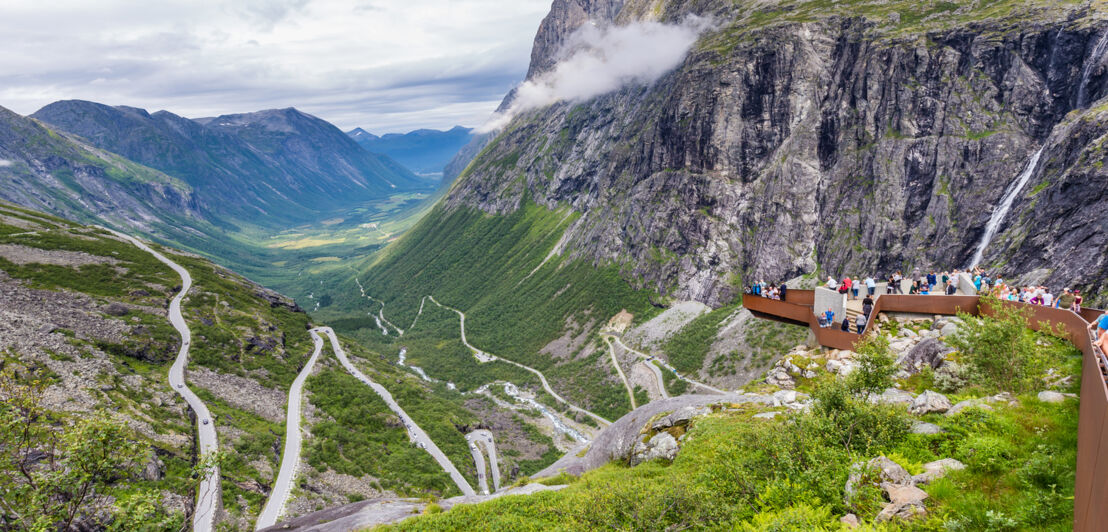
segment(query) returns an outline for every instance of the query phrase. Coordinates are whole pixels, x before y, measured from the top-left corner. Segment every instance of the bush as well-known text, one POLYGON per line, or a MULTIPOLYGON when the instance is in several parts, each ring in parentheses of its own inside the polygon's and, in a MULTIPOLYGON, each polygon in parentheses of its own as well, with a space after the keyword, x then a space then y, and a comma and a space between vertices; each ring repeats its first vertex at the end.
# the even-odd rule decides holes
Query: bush
POLYGON ((1037 378, 1046 367, 1044 353, 1035 341, 1033 333, 1027 329, 1028 310, 1002 303, 994 298, 982 296, 982 305, 991 313, 992 317, 979 318, 960 313, 963 324, 957 335, 950 339, 950 344, 960 352, 965 366, 965 376, 972 384, 1020 393, 1032 390, 1035 386, 1037 378))
POLYGON ((847 380, 849 389, 852 394, 863 399, 872 393, 879 394, 892 385, 894 376, 897 371, 895 358, 889 347, 889 341, 885 336, 872 335, 865 338, 856 349, 858 368, 850 374, 847 380))

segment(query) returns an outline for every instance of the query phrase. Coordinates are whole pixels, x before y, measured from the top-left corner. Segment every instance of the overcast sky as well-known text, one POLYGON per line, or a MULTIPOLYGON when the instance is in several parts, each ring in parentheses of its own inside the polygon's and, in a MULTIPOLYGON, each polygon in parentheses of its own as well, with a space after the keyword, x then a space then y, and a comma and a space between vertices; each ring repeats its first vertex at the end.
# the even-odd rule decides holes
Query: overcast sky
POLYGON ((5 36, 0 58, 0 105, 26 115, 51 102, 63 99, 86 99, 112 105, 129 105, 154 111, 163 109, 192 118, 291 106, 326 119, 344 130, 362 127, 374 133, 401 132, 423 127, 443 129, 454 125, 477 126, 490 116, 504 95, 525 76, 534 34, 550 6, 551 0, 160 0, 149 2, 123 0, 1 0, 0 33, 5 36))

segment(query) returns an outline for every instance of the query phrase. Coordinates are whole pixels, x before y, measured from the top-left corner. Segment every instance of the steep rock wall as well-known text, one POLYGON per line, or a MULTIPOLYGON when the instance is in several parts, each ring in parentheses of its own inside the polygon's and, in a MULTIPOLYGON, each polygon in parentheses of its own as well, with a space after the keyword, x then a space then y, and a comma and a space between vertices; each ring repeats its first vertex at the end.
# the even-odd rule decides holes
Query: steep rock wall
MULTIPOLYGON (((782 279, 820 269, 833 275, 880 273, 899 268, 964 267, 981 239, 991 212, 1034 152, 1047 142, 1043 163, 985 254, 983 263, 1010 277, 1045 268, 1035 275, 1056 285, 1071 284, 1099 292, 1106 272, 1101 257, 1108 232, 1102 208, 1105 172, 1094 164, 1101 121, 1080 118, 1097 110, 1076 109, 1104 95, 1100 51, 1105 13, 1077 11, 1039 15, 1022 23, 972 22, 923 33, 888 33, 868 17, 836 16, 755 27, 727 24, 738 8, 727 2, 634 2, 615 18, 623 24, 642 18, 678 21, 688 13, 712 14, 724 23, 704 37, 679 68, 649 87, 631 87, 582 103, 563 103, 518 117, 475 161, 447 198, 448 206, 473 205, 493 214, 511 212, 527 197, 548 207, 567 204, 584 215, 570 228, 564 253, 596 262, 620 263, 628 280, 679 298, 718 304, 732 299, 741 278, 782 279), (1061 127, 1083 132, 1076 137, 1059 132, 1061 127), (1080 266, 1061 267, 1072 256, 1080 266), (1026 196, 1038 186, 1037 200, 1026 196)), ((557 57, 541 29, 533 57, 557 57)))

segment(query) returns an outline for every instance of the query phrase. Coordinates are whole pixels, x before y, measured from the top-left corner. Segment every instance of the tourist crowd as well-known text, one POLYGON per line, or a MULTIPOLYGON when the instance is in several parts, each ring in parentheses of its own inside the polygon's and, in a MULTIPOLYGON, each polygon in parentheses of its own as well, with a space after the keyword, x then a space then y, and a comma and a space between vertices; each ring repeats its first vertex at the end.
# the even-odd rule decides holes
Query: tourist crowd
MULTIPOLYGON (((954 295, 958 292, 959 274, 967 273, 976 291, 981 294, 988 293, 1005 300, 1072 310, 1077 313, 1081 312, 1082 297, 1079 291, 1066 288, 1056 296, 1047 286, 1010 286, 1000 277, 992 278, 989 273, 979 267, 963 272, 959 270, 925 273, 917 269, 906 277, 900 270, 881 278, 886 294, 931 295, 954 295)), ((852 324, 859 335, 863 332, 872 312, 879 281, 873 277, 860 278, 847 276, 839 280, 829 276, 824 286, 845 295, 852 301, 862 297, 862 313, 856 316, 854 320, 843 319, 840 326, 843 331, 849 332, 852 324)), ((787 301, 787 284, 768 284, 764 281, 757 281, 746 290, 745 294, 787 301)), ((820 327, 835 327, 835 313, 832 307, 818 315, 820 327)), ((1098 335, 1098 341, 1103 340, 1108 346, 1108 335, 1098 335)), ((1108 317, 1102 325, 1108 326, 1108 317)))

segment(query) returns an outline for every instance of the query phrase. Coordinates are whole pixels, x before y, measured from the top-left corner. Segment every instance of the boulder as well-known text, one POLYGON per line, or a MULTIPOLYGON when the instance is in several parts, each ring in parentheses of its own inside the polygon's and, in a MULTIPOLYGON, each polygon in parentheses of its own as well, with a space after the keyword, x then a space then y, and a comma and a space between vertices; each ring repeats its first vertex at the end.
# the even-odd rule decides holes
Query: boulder
POLYGON ((639 464, 661 458, 672 461, 676 456, 679 449, 677 441, 672 435, 667 432, 660 432, 652 437, 648 442, 644 443, 640 442, 636 443, 632 450, 630 458, 630 465, 635 466, 639 464))
POLYGON ((777 386, 781 388, 791 389, 795 387, 795 381, 784 367, 778 366, 769 371, 765 380, 766 384, 777 386))
POLYGON ((951 408, 951 404, 948 398, 943 395, 933 391, 928 390, 915 398, 909 406, 909 411, 917 415, 921 415, 933 412, 946 412, 951 408))
POLYGON ((1065 398, 1063 394, 1053 391, 1048 390, 1039 392, 1037 396, 1040 401, 1050 403, 1060 403, 1064 402, 1065 398))
POLYGON ((844 526, 850 529, 858 528, 860 526, 860 522, 858 518, 855 514, 851 513, 840 518, 840 523, 844 526))
POLYGON ((790 390, 781 390, 773 394, 774 404, 776 406, 787 403, 791 403, 796 402, 797 398, 797 392, 790 390))
POLYGON ((926 509, 922 503, 913 503, 900 505, 893 503, 889 503, 876 517, 874 521, 879 523, 889 521, 894 519, 901 520, 908 520, 913 518, 926 516, 926 509))
POLYGON ((860 462, 852 464, 847 482, 845 486, 844 495, 845 502, 849 505, 859 483, 867 472, 871 471, 877 473, 879 485, 883 487, 890 485, 910 485, 913 477, 905 469, 895 462, 882 455, 865 462, 860 462))
POLYGON ((911 432, 914 434, 923 434, 927 435, 934 434, 939 434, 945 432, 942 428, 935 424, 923 422, 915 422, 911 428, 911 432))
POLYGON ((711 409, 705 406, 701 407, 685 406, 656 420, 650 428, 655 431, 676 426, 687 425, 693 418, 707 415, 711 413, 711 409))
POLYGON ((900 331, 900 335, 906 338, 916 338, 919 336, 913 329, 905 328, 900 331))
POLYGON ((913 476, 912 480, 916 484, 925 484, 937 479, 944 477, 948 471, 961 470, 967 467, 961 462, 951 458, 946 458, 924 464, 924 472, 920 474, 913 476))
POLYGON ((128 307, 119 303, 114 302, 109 304, 103 308, 103 312, 111 316, 119 317, 126 316, 130 311, 128 307))
POLYGON ((843 363, 837 360, 832 359, 827 361, 825 365, 825 369, 830 373, 834 374, 838 374, 843 367, 843 363))
POLYGON ((928 497, 928 494, 919 488, 912 485, 887 485, 886 492, 892 504, 900 505, 915 504, 922 505, 922 501, 928 497))
POLYGON ((879 395, 871 395, 869 399, 871 403, 880 404, 911 404, 915 397, 910 393, 906 391, 894 388, 889 388, 879 395))
POLYGON ((933 369, 938 369, 944 362, 944 356, 954 350, 934 338, 927 338, 922 341, 913 347, 897 361, 904 369, 910 373, 916 373, 926 367, 933 369))
POLYGON ((752 417, 756 419, 772 419, 782 412, 772 411, 774 412, 767 412, 756 414, 752 417))
POLYGON ((982 399, 969 399, 967 400, 961 401, 948 409, 945 415, 952 416, 957 414, 968 408, 979 408, 990 411, 994 409, 982 399))
POLYGON ((939 331, 942 337, 949 337, 955 335, 958 331, 958 327, 956 323, 952 322, 948 322, 943 325, 939 331))

